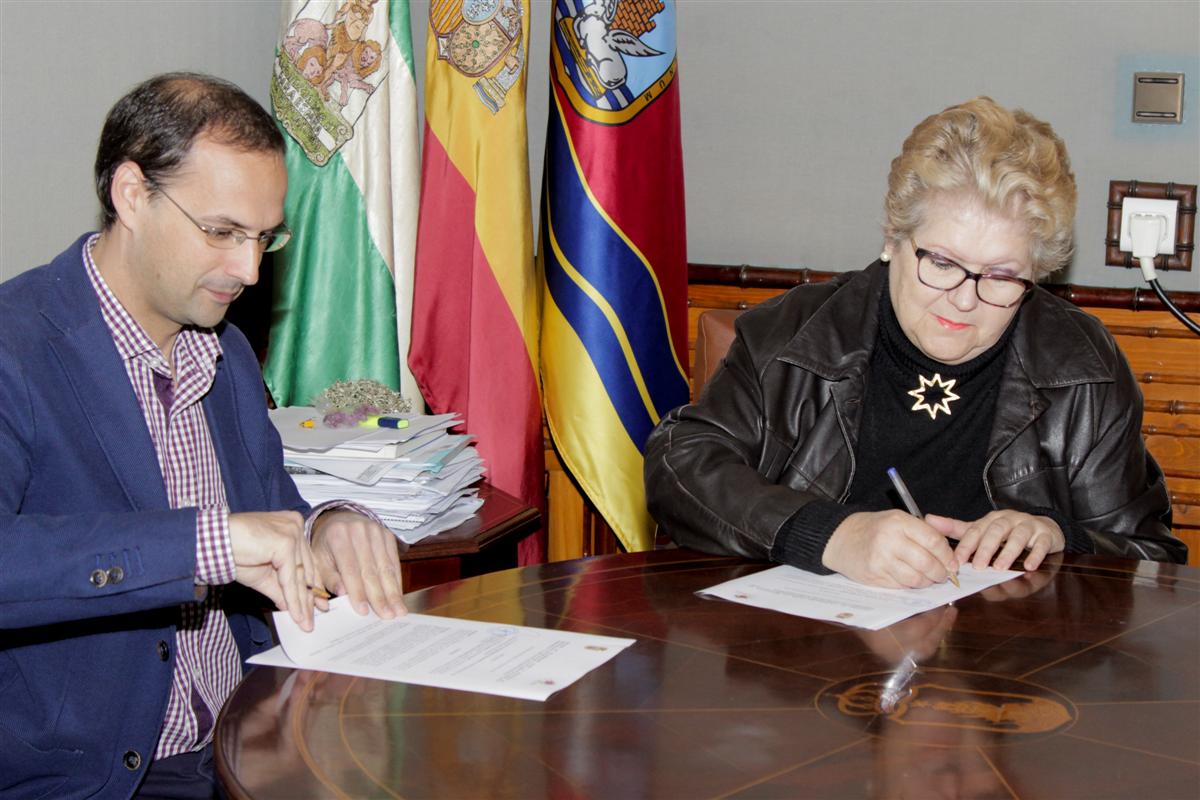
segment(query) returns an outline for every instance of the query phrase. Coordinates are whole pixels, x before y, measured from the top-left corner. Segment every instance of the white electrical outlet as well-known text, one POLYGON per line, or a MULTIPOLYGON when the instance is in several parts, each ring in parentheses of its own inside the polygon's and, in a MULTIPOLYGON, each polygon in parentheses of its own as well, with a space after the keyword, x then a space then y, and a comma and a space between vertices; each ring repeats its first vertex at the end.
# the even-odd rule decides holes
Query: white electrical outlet
POLYGON ((1159 214, 1164 216, 1167 222, 1164 234, 1158 244, 1158 254, 1171 255, 1175 254, 1175 244, 1178 204, 1178 200, 1165 200, 1125 197, 1122 204, 1122 215, 1120 233, 1120 250, 1131 253, 1133 247, 1130 229, 1130 217, 1134 214, 1159 214))

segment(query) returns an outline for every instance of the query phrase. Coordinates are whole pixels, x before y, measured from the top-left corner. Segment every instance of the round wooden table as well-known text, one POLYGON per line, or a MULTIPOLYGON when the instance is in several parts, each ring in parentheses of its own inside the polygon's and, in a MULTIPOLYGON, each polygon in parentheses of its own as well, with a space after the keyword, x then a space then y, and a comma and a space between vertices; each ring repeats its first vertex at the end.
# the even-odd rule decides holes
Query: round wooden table
POLYGON ((241 683, 219 720, 215 745, 219 776, 234 798, 652 798, 748 797, 1193 798, 1200 796, 1200 569, 1093 557, 1062 557, 1021 578, 874 633, 695 596, 697 590, 764 568, 765 564, 670 550, 513 569, 427 589, 407 596, 410 609, 425 613, 636 638, 636 645, 543 703, 311 672, 258 668, 241 683), (918 666, 904 681, 909 659, 918 666))

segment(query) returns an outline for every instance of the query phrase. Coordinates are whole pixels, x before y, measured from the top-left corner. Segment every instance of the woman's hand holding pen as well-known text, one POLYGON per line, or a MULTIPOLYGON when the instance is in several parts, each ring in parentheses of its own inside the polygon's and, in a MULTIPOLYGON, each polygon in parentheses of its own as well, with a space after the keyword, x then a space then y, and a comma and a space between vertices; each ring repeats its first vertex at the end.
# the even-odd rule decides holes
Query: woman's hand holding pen
POLYGON ((958 570, 958 562, 944 535, 923 520, 902 511, 891 510, 879 512, 857 512, 849 516, 836 528, 825 549, 822 559, 824 566, 861 583, 888 588, 921 588, 945 581, 958 570))
POLYGON ((237 570, 236 581, 260 592, 273 601, 278 609, 288 611, 295 622, 305 631, 313 630, 313 605, 327 609, 327 601, 314 599, 313 591, 324 592, 324 587, 305 533, 304 518, 294 511, 233 513, 229 515, 229 535, 237 570))

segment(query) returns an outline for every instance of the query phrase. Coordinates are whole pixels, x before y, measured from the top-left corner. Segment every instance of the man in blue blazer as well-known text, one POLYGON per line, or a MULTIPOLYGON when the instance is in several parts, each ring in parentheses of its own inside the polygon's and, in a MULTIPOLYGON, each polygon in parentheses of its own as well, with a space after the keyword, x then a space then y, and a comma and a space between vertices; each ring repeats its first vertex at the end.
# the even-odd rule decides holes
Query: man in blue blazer
POLYGON ((396 540, 380 524, 350 508, 308 509, 283 468, 280 439, 268 420, 258 363, 244 336, 222 318, 243 287, 256 282, 262 253, 286 244, 284 143, 270 116, 238 88, 206 76, 176 73, 145 81, 113 106, 102 133, 95 169, 104 229, 81 237, 50 263, 0 285, 0 797, 213 797, 211 738, 216 715, 241 674, 243 659, 271 644, 262 611, 268 599, 311 629, 315 587, 347 593, 362 613, 369 605, 384 618, 404 613, 396 540))

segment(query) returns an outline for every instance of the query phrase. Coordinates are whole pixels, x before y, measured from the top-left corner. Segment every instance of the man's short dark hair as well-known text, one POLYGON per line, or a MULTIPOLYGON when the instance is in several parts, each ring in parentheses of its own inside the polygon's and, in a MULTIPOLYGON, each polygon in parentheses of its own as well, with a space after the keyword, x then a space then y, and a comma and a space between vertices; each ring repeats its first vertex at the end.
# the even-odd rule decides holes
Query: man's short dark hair
POLYGON ((284 140, 272 118, 263 107, 234 84, 208 75, 185 72, 174 72, 153 77, 140 84, 119 100, 109 112, 101 133, 94 169, 97 193, 102 207, 102 228, 108 230, 118 217, 111 198, 111 185, 114 171, 127 160, 138 164, 152 188, 167 180, 178 170, 197 137, 203 134, 220 144, 252 152, 284 152, 284 140))

